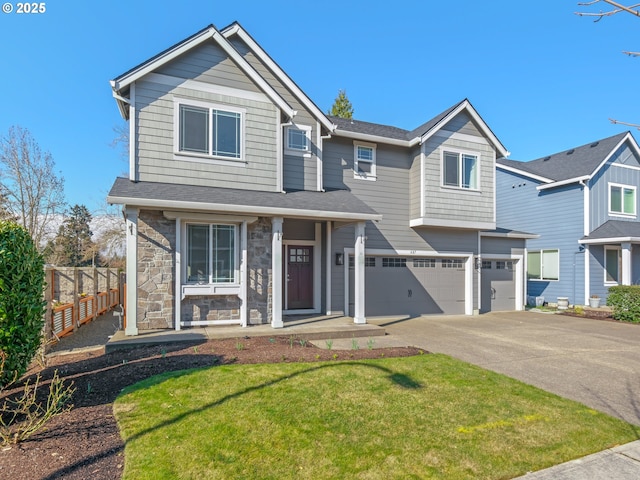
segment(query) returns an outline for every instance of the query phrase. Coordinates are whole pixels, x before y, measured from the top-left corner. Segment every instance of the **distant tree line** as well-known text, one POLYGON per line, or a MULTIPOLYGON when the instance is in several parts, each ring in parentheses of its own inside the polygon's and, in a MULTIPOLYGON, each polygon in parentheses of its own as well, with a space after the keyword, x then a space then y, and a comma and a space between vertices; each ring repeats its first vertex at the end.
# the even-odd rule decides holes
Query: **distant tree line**
POLYGON ((100 215, 99 219, 106 224, 96 239, 89 227, 93 217, 86 206, 77 204, 69 208, 64 195, 64 179, 61 173, 55 171, 55 163, 51 154, 41 148, 28 129, 13 125, 6 134, 0 138, 0 219, 15 222, 27 231, 46 262, 59 266, 120 266, 124 263, 122 251, 113 245, 124 238, 124 228, 121 219, 113 215, 100 215))

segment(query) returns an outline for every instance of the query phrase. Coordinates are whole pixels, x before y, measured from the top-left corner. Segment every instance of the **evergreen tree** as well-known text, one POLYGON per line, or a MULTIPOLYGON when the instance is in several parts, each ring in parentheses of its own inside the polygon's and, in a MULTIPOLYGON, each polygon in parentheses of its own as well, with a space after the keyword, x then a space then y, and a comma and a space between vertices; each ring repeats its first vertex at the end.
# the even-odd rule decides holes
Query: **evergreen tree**
POLYGON ((328 114, 335 116, 348 119, 352 119, 354 110, 352 105, 348 98, 347 99, 346 91, 341 89, 335 99, 332 107, 328 114))
POLYGON ((47 252, 51 252, 49 257, 52 262, 59 266, 72 266, 76 267, 89 266, 93 264, 95 260, 96 250, 92 240, 92 234, 89 224, 92 217, 86 206, 76 204, 71 209, 69 214, 60 226, 58 232, 57 236, 53 245, 48 245, 47 252))

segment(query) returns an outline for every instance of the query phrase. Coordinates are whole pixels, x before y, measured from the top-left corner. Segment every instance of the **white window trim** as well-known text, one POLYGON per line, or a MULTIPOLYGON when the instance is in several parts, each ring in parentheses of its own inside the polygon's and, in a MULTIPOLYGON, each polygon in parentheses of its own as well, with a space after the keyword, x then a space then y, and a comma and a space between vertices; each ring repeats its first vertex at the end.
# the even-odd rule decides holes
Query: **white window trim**
POLYGON ((637 200, 637 190, 636 186, 630 185, 621 184, 609 182, 608 185, 608 214, 613 217, 636 218, 637 214, 636 208, 637 200), (611 204, 611 193, 612 187, 617 187, 622 189, 622 198, 621 200, 623 206, 624 202, 624 189, 632 190, 634 193, 634 203, 633 205, 634 209, 633 213, 616 212, 612 211, 611 204))
POLYGON ((181 229, 182 249, 181 254, 184 261, 181 274, 183 279, 183 286, 201 286, 208 287, 215 286, 224 288, 227 287, 239 287, 241 282, 240 275, 240 229, 238 224, 234 223, 199 221, 187 221, 182 222, 181 229), (189 225, 205 225, 210 227, 214 225, 234 226, 234 282, 211 282, 212 268, 212 264, 213 258, 210 258, 209 273, 209 279, 205 282, 201 282, 188 281, 188 240, 187 238, 189 225))
POLYGON ((284 138, 284 150, 286 155, 307 157, 311 157, 311 137, 312 127, 304 125, 293 124, 285 127, 284 138), (289 145, 289 129, 304 131, 307 141, 307 148, 303 150, 301 149, 291 148, 289 145))
POLYGON ((476 192, 481 191, 481 153, 467 150, 463 150, 453 147, 454 148, 443 146, 445 147, 440 147, 440 187, 446 189, 451 189, 459 191, 476 192), (468 155, 476 157, 476 183, 479 188, 469 188, 461 186, 462 184, 462 155, 468 155), (445 152, 457 154, 458 156, 458 186, 448 185, 445 184, 444 157, 445 152))
POLYGON ((359 141, 354 141, 354 178, 359 179, 371 181, 377 181, 377 144, 359 141), (359 173, 358 166, 359 159, 358 158, 358 147, 364 147, 372 149, 372 161, 363 161, 363 163, 371 163, 371 174, 363 174, 359 173))
MULTIPOLYGON (((527 281, 542 282, 560 282, 560 249, 550 248, 543 248, 539 249, 528 249, 527 254, 536 252, 540 253, 540 258, 542 263, 543 256, 541 252, 550 252, 557 251, 558 264, 557 268, 558 274, 558 279, 552 279, 538 278, 540 279, 532 278, 528 278, 528 264, 527 266, 527 270, 525 273, 527 281)), ((543 264, 540 264, 541 277, 544 273, 543 264)))
POLYGON ((603 284, 606 286, 613 286, 621 284, 617 281, 611 281, 607 280, 607 251, 617 251, 618 253, 617 257, 618 267, 618 276, 621 280, 622 276, 622 270, 623 266, 621 263, 621 247, 617 246, 609 246, 605 245, 604 249, 604 253, 603 266, 604 266, 603 273, 603 284))
POLYGON ((174 115, 174 159, 198 162, 232 165, 245 164, 245 127, 246 109, 233 106, 189 99, 184 98, 174 97, 173 101, 174 115), (220 110, 240 114, 240 140, 239 144, 240 150, 240 157, 234 158, 209 154, 204 154, 180 151, 180 105, 206 108, 210 110, 220 110))

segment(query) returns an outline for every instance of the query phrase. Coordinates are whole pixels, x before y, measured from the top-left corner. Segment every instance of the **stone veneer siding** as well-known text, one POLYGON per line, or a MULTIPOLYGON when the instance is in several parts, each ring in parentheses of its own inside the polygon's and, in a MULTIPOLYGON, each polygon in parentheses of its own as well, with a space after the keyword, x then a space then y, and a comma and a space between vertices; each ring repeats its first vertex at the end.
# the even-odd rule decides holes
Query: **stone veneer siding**
POLYGON ((140 330, 151 329, 174 328, 174 275, 175 261, 174 254, 176 241, 175 222, 164 217, 161 211, 140 210, 138 217, 138 306, 137 325, 140 330))
MULTIPOLYGON (((175 221, 164 218, 161 211, 140 210, 138 220, 138 329, 174 328, 174 319, 175 297, 174 293, 175 243, 175 221)), ((271 322, 271 221, 267 218, 262 218, 248 226, 247 245, 248 275, 248 324, 262 324, 271 322)), ((185 297, 181 304, 181 316, 183 321, 240 320, 240 299, 234 296, 185 297)))

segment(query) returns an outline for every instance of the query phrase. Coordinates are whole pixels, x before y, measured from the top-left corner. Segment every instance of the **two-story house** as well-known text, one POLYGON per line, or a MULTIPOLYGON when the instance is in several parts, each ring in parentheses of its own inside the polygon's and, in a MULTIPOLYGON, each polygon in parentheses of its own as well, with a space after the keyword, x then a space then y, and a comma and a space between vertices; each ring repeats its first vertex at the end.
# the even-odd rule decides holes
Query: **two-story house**
POLYGON ((509 154, 467 99, 458 103, 412 131, 388 126, 326 116, 237 22, 219 31, 211 25, 112 80, 111 85, 119 110, 130 126, 130 177, 116 179, 107 201, 123 206, 127 224, 127 334, 134 335, 141 329, 223 324, 247 325, 265 323, 281 328, 286 314, 340 314, 353 317, 355 323, 366 323, 366 315, 450 313, 470 315, 481 310, 522 308, 524 301, 524 243, 528 235, 496 228, 495 160, 509 154))
POLYGON ((640 185, 640 150, 632 135, 627 132, 528 162, 497 159, 497 185, 498 221, 501 226, 535 232, 540 236, 527 242, 527 292, 529 296, 544 297, 545 301, 556 302, 558 297, 568 297, 571 304, 587 304, 590 296, 595 295, 606 298, 608 288, 612 285, 638 283, 640 279, 640 249, 632 247, 640 241, 640 228, 637 191, 640 185))

